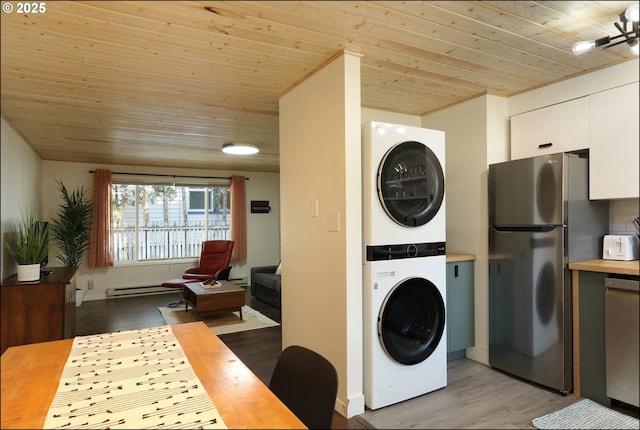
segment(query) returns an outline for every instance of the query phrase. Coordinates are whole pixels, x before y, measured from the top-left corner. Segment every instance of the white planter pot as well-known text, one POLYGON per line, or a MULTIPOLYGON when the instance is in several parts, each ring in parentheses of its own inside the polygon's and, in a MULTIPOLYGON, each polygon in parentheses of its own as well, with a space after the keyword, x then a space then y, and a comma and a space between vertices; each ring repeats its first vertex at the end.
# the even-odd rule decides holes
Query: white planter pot
POLYGON ((40 264, 33 264, 29 265, 18 265, 17 278, 18 282, 34 281, 38 281, 40 278, 40 264))
POLYGON ((83 295, 84 297, 85 290, 84 290, 80 288, 76 288, 76 307, 80 307, 82 303, 83 295))

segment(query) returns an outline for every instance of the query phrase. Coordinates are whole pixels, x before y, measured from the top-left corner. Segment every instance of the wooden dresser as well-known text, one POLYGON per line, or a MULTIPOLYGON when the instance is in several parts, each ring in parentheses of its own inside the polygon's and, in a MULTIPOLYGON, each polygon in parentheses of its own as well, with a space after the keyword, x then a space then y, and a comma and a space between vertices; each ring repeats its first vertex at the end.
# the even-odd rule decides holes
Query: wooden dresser
POLYGON ((75 323, 75 275, 78 267, 48 267, 47 270, 53 270, 51 274, 41 277, 39 281, 29 282, 18 282, 15 275, 2 282, 0 289, 1 322, 0 329, 0 353, 4 352, 8 347, 18 345, 70 338, 74 337, 75 323))

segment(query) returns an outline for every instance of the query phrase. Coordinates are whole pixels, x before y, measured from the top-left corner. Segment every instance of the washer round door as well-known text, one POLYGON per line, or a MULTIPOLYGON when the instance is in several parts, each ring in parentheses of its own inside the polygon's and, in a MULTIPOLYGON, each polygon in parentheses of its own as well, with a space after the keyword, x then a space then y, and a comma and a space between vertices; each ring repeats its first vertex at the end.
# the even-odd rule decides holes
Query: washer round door
POLYGON ((442 167, 437 157, 430 148, 420 142, 408 141, 393 146, 384 156, 378 170, 377 181, 379 199, 386 213, 395 222, 406 227, 416 227, 428 223, 438 212, 442 204, 444 196, 444 175, 442 167))
POLYGON ((423 278, 408 278, 398 284, 389 292, 381 306, 378 318, 378 335, 383 348, 392 359, 402 364, 411 365, 419 363, 428 358, 436 349, 441 339, 445 326, 445 308, 444 301, 437 287, 431 282, 423 278))

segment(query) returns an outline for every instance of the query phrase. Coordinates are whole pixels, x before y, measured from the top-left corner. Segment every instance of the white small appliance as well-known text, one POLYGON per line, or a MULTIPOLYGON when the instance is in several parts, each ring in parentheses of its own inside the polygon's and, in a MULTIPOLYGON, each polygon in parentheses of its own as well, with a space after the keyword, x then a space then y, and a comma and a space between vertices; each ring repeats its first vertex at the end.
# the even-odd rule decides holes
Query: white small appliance
POLYGON ((603 259, 608 260, 615 260, 626 261, 637 260, 639 257, 639 248, 640 248, 638 236, 634 235, 605 235, 603 241, 603 259))

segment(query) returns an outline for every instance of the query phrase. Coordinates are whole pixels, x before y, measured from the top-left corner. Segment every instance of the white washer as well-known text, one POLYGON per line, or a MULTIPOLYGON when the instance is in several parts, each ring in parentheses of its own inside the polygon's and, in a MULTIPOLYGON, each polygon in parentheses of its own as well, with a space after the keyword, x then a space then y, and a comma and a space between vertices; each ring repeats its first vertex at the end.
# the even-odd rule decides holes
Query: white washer
POLYGON ((441 131, 394 124, 375 122, 363 123, 363 161, 364 235, 365 245, 375 245, 444 242, 446 233, 446 222, 444 189, 445 183, 445 133, 441 131))
MULTIPOLYGON (((406 400, 445 387, 447 383, 446 330, 446 261, 443 244, 432 244, 441 251, 442 255, 371 261, 365 262, 365 404, 371 409, 376 409, 406 400)), ((397 257, 402 251, 390 247, 397 257)), ((414 254, 414 249, 408 249, 407 254, 414 254)), ((421 244, 428 248, 431 244, 421 244)))

